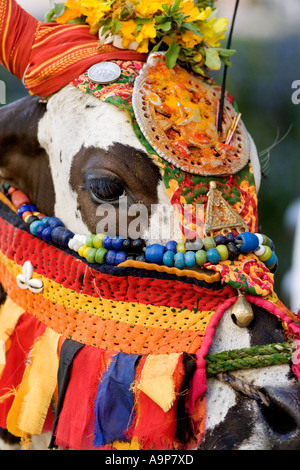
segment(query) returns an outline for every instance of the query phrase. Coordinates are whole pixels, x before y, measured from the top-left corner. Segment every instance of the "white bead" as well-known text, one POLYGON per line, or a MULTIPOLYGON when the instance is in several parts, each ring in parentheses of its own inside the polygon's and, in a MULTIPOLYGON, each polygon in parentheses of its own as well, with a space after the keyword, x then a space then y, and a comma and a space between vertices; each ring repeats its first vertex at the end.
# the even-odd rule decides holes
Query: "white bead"
POLYGON ((263 243, 263 236, 261 234, 257 233, 254 234, 258 237, 259 243, 259 245, 262 245, 263 243))
POLYGON ((262 256, 265 252, 265 248, 264 246, 260 244, 258 248, 254 251, 254 253, 257 257, 262 256))

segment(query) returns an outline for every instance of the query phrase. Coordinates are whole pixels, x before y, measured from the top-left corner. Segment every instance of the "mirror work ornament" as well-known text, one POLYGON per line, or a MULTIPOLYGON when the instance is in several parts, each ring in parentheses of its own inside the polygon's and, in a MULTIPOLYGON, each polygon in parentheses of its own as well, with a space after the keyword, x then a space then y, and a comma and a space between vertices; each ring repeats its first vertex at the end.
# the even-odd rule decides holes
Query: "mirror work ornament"
POLYGON ((248 163, 250 155, 250 142, 240 116, 230 102, 226 100, 223 119, 222 132, 218 133, 217 128, 218 110, 220 95, 216 87, 210 85, 177 65, 172 69, 168 69, 163 61, 158 59, 157 63, 145 65, 141 73, 135 82, 133 97, 133 106, 136 119, 143 134, 159 156, 166 160, 177 168, 190 173, 205 176, 221 176, 237 174, 248 163))

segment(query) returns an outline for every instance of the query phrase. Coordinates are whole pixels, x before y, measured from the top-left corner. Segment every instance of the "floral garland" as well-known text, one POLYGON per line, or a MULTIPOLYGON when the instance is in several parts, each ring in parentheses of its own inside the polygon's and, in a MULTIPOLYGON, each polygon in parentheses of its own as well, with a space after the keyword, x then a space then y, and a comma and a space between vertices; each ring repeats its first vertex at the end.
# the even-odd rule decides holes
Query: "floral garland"
POLYGON ((226 66, 231 66, 230 57, 235 51, 220 47, 220 43, 225 37, 228 22, 225 17, 217 18, 214 6, 214 1, 201 0, 78 0, 69 0, 65 2, 56 4, 46 15, 46 21, 56 22, 60 24, 85 24, 90 25, 91 34, 99 34, 100 44, 106 44, 110 43, 119 48, 132 49, 142 53, 165 51, 167 67, 172 68, 177 62, 203 76, 207 76, 209 70, 219 70, 223 61, 226 66))

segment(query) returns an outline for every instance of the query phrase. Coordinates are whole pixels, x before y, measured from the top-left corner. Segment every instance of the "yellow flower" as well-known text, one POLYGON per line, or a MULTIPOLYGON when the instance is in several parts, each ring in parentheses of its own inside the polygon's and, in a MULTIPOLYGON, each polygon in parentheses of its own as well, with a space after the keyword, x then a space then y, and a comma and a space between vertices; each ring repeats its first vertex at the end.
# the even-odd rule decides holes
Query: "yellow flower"
POLYGON ((180 42, 184 47, 189 48, 194 48, 198 43, 202 41, 202 36, 197 36, 191 31, 187 31, 186 33, 182 34, 180 42))
POLYGON ((67 22, 81 16, 81 1, 79 0, 67 0, 69 1, 65 2, 65 6, 67 7, 64 12, 61 16, 57 17, 57 23, 62 24, 69 23, 67 22))
POLYGON ((137 51, 141 53, 145 53, 149 52, 149 39, 147 38, 145 39, 143 39, 138 48, 137 51))
POLYGON ((153 0, 140 0, 134 4, 136 13, 140 16, 145 17, 152 17, 155 13, 156 15, 159 11, 163 12, 164 11, 162 7, 163 4, 167 4, 169 7, 173 2, 175 0, 167 0, 163 1, 153 0))
POLYGON ((200 11, 195 5, 193 0, 183 0, 182 5, 182 11, 184 15, 188 16, 189 17, 185 20, 189 22, 199 21, 203 21, 207 19, 212 14, 212 10, 210 6, 200 11))
POLYGON ((141 30, 137 37, 136 36, 136 41, 140 43, 141 41, 142 43, 143 39, 150 38, 154 38, 156 37, 155 20, 153 19, 151 23, 147 23, 143 25, 141 30))
POLYGON ((119 34, 121 34, 123 38, 122 42, 123 48, 127 48, 131 42, 136 40, 135 32, 136 30, 136 23, 132 19, 128 21, 121 22, 121 27, 119 31, 119 34))
POLYGON ((220 41, 225 38, 225 32, 227 28, 228 20, 224 17, 216 19, 215 17, 207 21, 200 24, 199 28, 203 35, 203 40, 209 44, 214 47, 218 47, 220 45, 220 41))

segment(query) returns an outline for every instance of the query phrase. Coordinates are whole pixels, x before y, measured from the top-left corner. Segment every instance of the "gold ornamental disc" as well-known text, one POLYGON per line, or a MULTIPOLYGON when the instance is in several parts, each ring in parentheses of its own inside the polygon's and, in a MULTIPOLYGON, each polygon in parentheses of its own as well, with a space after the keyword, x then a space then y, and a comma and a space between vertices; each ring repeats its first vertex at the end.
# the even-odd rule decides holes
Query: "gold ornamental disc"
POLYGON ((168 69, 164 62, 152 65, 147 64, 136 79, 133 94, 133 107, 136 119, 143 134, 158 155, 176 167, 190 173, 206 176, 222 176, 235 174, 243 168, 248 163, 250 156, 250 141, 245 127, 231 103, 226 98, 224 108, 222 128, 220 135, 217 130, 217 119, 220 94, 214 87, 177 65, 172 69, 168 69))

